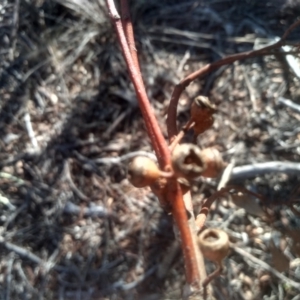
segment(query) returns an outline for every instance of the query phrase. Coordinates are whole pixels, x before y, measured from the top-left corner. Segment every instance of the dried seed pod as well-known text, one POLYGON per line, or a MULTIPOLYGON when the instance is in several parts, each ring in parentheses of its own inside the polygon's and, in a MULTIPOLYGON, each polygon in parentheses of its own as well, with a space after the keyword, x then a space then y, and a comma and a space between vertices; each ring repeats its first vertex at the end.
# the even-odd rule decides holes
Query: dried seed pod
POLYGON ((207 167, 202 174, 202 176, 211 178, 215 178, 219 176, 226 166, 225 162, 224 162, 220 153, 216 148, 206 148, 201 151, 203 159, 204 159, 207 166, 207 167))
POLYGON ((208 228, 210 229, 205 229, 198 237, 198 244, 203 254, 206 258, 219 264, 221 264, 223 259, 228 255, 229 251, 229 239, 227 234, 225 231, 218 229, 212 229, 208 228))
POLYGON ((161 174, 161 172, 155 162, 148 158, 143 156, 136 156, 131 162, 129 166, 128 171, 129 180, 135 187, 139 187, 139 188, 143 187, 148 186, 156 180, 161 174))
POLYGON ((216 106, 210 102, 209 98, 204 96, 199 96, 194 99, 194 100, 191 106, 191 119, 195 122, 194 129, 195 135, 198 135, 204 132, 213 125, 214 120, 213 115, 216 111, 216 106))
POLYGON ((206 165, 205 161, 202 156, 200 148, 193 144, 182 144, 178 145, 172 153, 172 163, 173 169, 175 173, 178 177, 182 177, 188 180, 201 176, 202 172, 206 171, 206 165))

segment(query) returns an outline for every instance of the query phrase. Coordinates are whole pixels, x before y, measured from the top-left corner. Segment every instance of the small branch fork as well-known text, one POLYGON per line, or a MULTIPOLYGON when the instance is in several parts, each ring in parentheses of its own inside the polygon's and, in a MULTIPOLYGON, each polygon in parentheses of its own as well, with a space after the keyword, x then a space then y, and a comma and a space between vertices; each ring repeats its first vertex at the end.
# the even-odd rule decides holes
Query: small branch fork
POLYGON ((180 96, 187 86, 197 78, 201 78, 213 71, 224 65, 230 64, 236 61, 245 59, 257 56, 266 55, 271 55, 270 51, 283 46, 285 41, 287 37, 296 27, 300 25, 300 20, 298 20, 289 27, 285 32, 279 41, 271 45, 269 45, 260 49, 251 51, 234 54, 207 65, 201 68, 180 81, 180 83, 176 85, 172 94, 168 110, 167 123, 169 141, 172 142, 176 136, 178 132, 176 121, 177 117, 177 109, 178 103, 180 96))

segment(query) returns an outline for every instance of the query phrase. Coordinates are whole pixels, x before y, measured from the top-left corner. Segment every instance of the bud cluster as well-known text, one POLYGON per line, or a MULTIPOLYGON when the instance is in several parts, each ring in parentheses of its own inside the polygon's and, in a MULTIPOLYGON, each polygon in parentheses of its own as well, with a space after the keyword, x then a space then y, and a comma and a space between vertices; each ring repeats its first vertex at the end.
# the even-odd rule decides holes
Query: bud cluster
MULTIPOLYGON (((162 205, 165 205, 164 196, 166 193, 166 189, 168 178, 172 178, 180 184, 183 194, 190 190, 190 184, 192 180, 200 176, 212 178, 218 177, 226 166, 219 151, 215 148, 210 148, 202 149, 196 145, 190 143, 176 144, 171 149, 171 171, 167 172, 161 170, 155 162, 147 157, 139 156, 134 158, 129 165, 128 171, 129 181, 136 187, 140 188, 150 186, 153 192, 159 199, 162 205)), ((214 120, 213 115, 216 111, 216 107, 211 103, 207 97, 199 96, 192 103, 190 112, 191 116, 189 124, 192 124, 195 134, 197 135, 202 133, 212 126, 214 120)))

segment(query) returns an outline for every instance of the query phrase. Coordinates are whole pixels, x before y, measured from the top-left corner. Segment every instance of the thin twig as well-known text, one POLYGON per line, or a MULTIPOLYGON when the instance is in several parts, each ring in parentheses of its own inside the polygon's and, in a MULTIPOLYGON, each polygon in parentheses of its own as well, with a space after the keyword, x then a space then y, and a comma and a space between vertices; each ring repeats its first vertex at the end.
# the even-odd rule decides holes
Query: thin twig
MULTIPOLYGON (((29 250, 6 241, 5 240, 1 235, 0 237, 0 246, 3 246, 7 251, 11 251, 15 253, 21 257, 22 259, 26 259, 36 264, 40 265, 45 264, 45 261, 33 253, 29 250)), ((52 268, 55 269, 57 271, 65 271, 65 267, 57 265, 56 265, 52 268)))
POLYGON ((35 137, 35 134, 32 127, 31 120, 30 116, 28 112, 26 112, 24 116, 24 120, 28 135, 32 144, 34 149, 36 150, 40 149, 39 148, 37 141, 35 137))
POLYGON ((220 190, 225 187, 228 182, 229 182, 231 178, 231 174, 233 169, 235 165, 235 159, 232 159, 230 163, 228 164, 223 172, 221 179, 218 185, 217 190, 220 190))
POLYGON ((64 173, 66 178, 69 183, 70 186, 73 191, 79 198, 80 199, 84 201, 88 201, 91 199, 82 192, 78 189, 73 180, 71 176, 70 166, 68 160, 66 160, 64 164, 64 173))
POLYGON ((219 264, 215 270, 210 274, 209 274, 203 283, 203 286, 207 286, 210 282, 221 274, 223 270, 223 266, 219 264))
POLYGON ((275 161, 271 162, 257 163, 256 164, 241 166, 234 167, 231 174, 231 180, 244 179, 253 177, 269 173, 282 173, 299 175, 300 173, 300 163, 292 162, 286 162, 275 161))
POLYGON ((281 280, 285 283, 291 286, 300 291, 300 283, 298 283, 292 280, 276 270, 263 261, 255 257, 247 251, 244 250, 238 247, 232 247, 232 248, 236 253, 240 254, 243 259, 247 262, 247 259, 251 260, 253 262, 259 266, 257 267, 259 267, 271 273, 275 276, 281 280))
POLYGON ((113 122, 109 127, 103 134, 103 137, 109 137, 111 134, 116 128, 125 118, 131 111, 131 108, 128 108, 128 109, 120 114, 113 122))
POLYGON ((0 245, 1 245, 9 251, 12 251, 19 255, 21 257, 29 260, 37 264, 41 264, 43 261, 43 260, 30 251, 18 246, 11 243, 5 241, 3 237, 0 236, 0 245))
POLYGON ((172 94, 168 111, 167 122, 168 133, 168 137, 170 141, 176 136, 178 131, 176 122, 177 112, 177 107, 180 95, 188 85, 196 79, 201 78, 207 74, 224 65, 232 63, 236 61, 262 55, 270 54, 269 51, 282 46, 286 38, 292 30, 300 25, 300 20, 298 20, 287 29, 279 41, 275 42, 275 43, 262 48, 261 49, 244 52, 228 56, 220 60, 213 63, 207 65, 183 79, 180 83, 176 85, 172 94))
MULTIPOLYGON (((181 30, 169 27, 167 27, 166 27, 165 23, 164 26, 151 26, 151 28, 147 29, 147 32, 151 34, 152 33, 156 33, 162 36, 162 34, 178 37, 177 39, 182 40, 182 37, 187 38, 194 41, 197 40, 201 43, 201 39, 210 41, 212 40, 216 40, 217 38, 215 34, 211 34, 196 32, 186 30, 181 30)), ((238 37, 223 37, 225 41, 235 43, 249 43, 253 44, 257 41, 257 36, 250 37, 248 36, 242 36, 238 37)), ((259 41, 266 44, 271 42, 275 39, 271 38, 259 38, 259 41)))
POLYGON ((196 224, 198 228, 198 232, 200 232, 201 231, 203 227, 210 208, 213 203, 216 199, 233 190, 236 191, 246 193, 258 198, 259 199, 263 201, 263 197, 255 193, 250 191, 243 187, 231 185, 220 189, 220 190, 216 192, 208 198, 207 198, 203 204, 199 214, 197 215, 196 220, 196 224))
POLYGON ((2 205, 6 205, 9 209, 14 210, 16 210, 16 206, 12 204, 8 198, 2 195, 1 191, 0 193, 0 202, 2 205))
POLYGON ((156 275, 159 279, 164 279, 170 270, 176 256, 178 256, 180 248, 179 245, 178 240, 175 240, 168 249, 164 256, 163 260, 160 263, 157 270, 156 275))
POLYGON ((125 35, 131 54, 134 64, 139 73, 141 73, 138 59, 136 46, 135 43, 133 28, 130 16, 130 14, 127 0, 121 0, 121 13, 122 23, 124 30, 125 35))
POLYGON ((113 290, 118 289, 126 291, 130 290, 137 287, 142 282, 148 277, 150 276, 156 271, 157 267, 158 266, 154 266, 148 270, 134 281, 129 283, 124 282, 122 279, 116 282, 106 290, 104 291, 107 292, 112 289, 113 290))
POLYGON ((5 172, 0 172, 0 178, 9 179, 7 180, 13 181, 18 185, 24 185, 27 183, 22 179, 17 177, 5 172))
POLYGON ((12 21, 11 41, 10 58, 12 60, 13 60, 15 55, 15 51, 17 39, 17 34, 19 26, 19 16, 20 0, 15 0, 14 11, 12 21))
POLYGON ((278 98, 278 103, 282 104, 294 110, 298 113, 300 113, 300 105, 299 105, 288 99, 281 97, 278 98))
POLYGON ((185 65, 188 60, 189 60, 190 56, 190 52, 191 51, 187 50, 184 55, 180 62, 178 67, 177 69, 177 73, 181 73, 182 72, 185 65))
MULTIPOLYGON (((289 54, 290 55, 286 55, 285 58, 287 63, 290 67, 296 76, 300 79, 300 69, 299 65, 298 58, 293 55, 289 54)), ((286 54, 292 49, 290 46, 283 46, 282 49, 286 54)))
POLYGON ((257 98, 256 100, 255 90, 251 84, 251 82, 247 73, 246 67, 244 66, 243 65, 242 69, 245 80, 245 82, 249 92, 250 100, 251 101, 253 110, 256 112, 258 111, 257 98))
POLYGON ((225 193, 229 191, 232 188, 228 187, 225 187, 216 192, 208 198, 207 198, 203 204, 199 214, 197 215, 196 219, 196 223, 198 231, 199 232, 201 231, 203 227, 207 216, 210 208, 214 201, 225 193))
POLYGON ((191 119, 189 119, 189 121, 185 124, 181 130, 177 135, 172 141, 169 147, 170 151, 172 152, 175 148, 180 142, 184 136, 187 132, 189 130, 194 126, 195 122, 191 119))

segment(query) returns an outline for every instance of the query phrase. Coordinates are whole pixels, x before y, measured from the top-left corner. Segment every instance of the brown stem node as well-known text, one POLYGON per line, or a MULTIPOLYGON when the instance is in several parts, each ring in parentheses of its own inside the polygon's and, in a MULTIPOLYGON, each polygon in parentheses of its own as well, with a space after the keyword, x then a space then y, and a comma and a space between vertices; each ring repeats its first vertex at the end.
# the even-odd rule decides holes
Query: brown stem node
POLYGON ((193 144, 182 144, 178 145, 172 153, 171 159, 174 172, 178 177, 182 177, 188 180, 198 177, 204 172, 207 166, 201 152, 200 148, 193 144))

